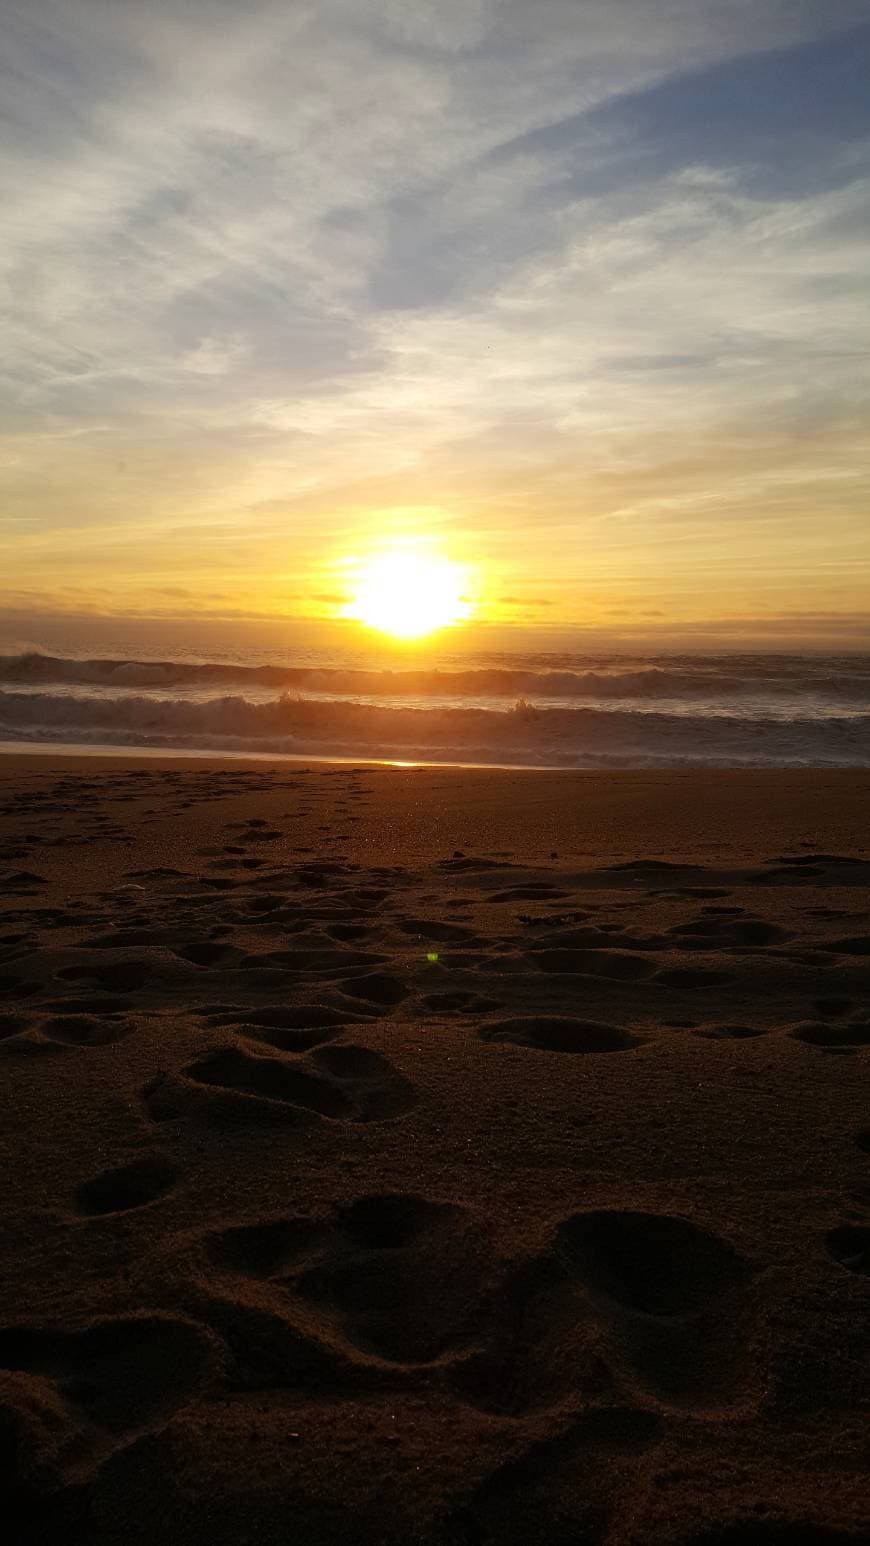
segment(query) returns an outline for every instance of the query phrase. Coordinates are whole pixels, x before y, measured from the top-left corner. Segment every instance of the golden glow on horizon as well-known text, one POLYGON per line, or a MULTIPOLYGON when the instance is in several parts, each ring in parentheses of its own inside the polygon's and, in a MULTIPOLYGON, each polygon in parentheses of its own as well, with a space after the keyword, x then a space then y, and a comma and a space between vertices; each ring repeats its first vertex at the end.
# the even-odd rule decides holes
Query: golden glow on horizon
POLYGON ((435 631, 467 620, 472 616, 472 605, 464 594, 466 574, 460 566, 447 559, 409 551, 398 551, 379 555, 369 560, 360 571, 354 595, 344 615, 399 640, 417 639, 435 631))

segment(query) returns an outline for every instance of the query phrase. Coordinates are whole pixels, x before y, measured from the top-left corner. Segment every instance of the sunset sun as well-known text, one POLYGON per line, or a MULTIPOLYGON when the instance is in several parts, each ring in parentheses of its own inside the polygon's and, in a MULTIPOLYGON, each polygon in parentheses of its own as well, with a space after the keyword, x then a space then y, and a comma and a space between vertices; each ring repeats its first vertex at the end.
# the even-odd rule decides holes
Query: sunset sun
POLYGON ((370 559, 360 571, 352 601, 348 605, 346 615, 370 627, 399 639, 415 639, 447 626, 466 620, 471 614, 471 606, 464 594, 465 570, 449 560, 418 554, 401 552, 383 555, 370 559))

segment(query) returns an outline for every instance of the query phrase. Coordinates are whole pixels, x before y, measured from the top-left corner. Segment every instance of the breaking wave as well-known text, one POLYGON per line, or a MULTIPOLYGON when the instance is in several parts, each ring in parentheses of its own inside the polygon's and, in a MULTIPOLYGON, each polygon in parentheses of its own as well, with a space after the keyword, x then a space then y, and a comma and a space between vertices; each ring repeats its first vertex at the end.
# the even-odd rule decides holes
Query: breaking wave
POLYGON ((625 708, 543 707, 522 703, 510 708, 385 706, 352 701, 281 696, 262 703, 235 694, 196 699, 139 694, 23 692, 6 690, 0 693, 0 738, 8 742, 39 742, 308 756, 569 767, 760 766, 870 767, 870 714, 844 714, 834 718, 750 718, 735 714, 636 712, 625 708))
POLYGON ((689 703, 712 698, 775 697, 793 701, 812 695, 846 703, 870 703, 870 661, 866 656, 804 657, 739 656, 677 657, 658 662, 623 660, 579 666, 564 657, 538 657, 530 663, 418 669, 366 669, 350 666, 259 664, 186 660, 82 659, 31 653, 0 656, 0 686, 74 686, 110 689, 212 693, 233 690, 417 699, 504 698, 652 701, 683 698, 689 703))
POLYGON ((88 657, 32 651, 0 656, 0 741, 278 755, 569 767, 784 766, 870 767, 870 658, 866 655, 690 655, 640 658, 545 654, 440 657, 435 663, 407 668, 341 656, 232 656, 215 661, 181 653, 174 658, 88 657))

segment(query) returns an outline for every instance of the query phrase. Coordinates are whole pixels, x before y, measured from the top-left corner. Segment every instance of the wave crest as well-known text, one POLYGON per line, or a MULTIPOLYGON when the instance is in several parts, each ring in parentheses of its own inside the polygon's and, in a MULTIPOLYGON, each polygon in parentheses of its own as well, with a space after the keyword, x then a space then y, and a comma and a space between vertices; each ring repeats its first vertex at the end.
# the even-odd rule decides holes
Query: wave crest
POLYGON ((575 767, 641 766, 870 766, 870 717, 857 716, 822 722, 811 719, 772 720, 687 714, 637 713, 622 709, 516 707, 512 709, 381 707, 345 701, 327 701, 284 696, 262 704, 232 695, 201 701, 131 695, 119 697, 7 692, 0 694, 0 737, 12 742, 39 741, 293 755, 575 767))
POLYGON ((870 706, 870 664, 865 657, 840 657, 819 662, 782 657, 679 657, 666 663, 622 661, 580 668, 556 664, 545 667, 501 664, 455 669, 369 669, 352 667, 253 665, 221 662, 154 661, 114 658, 74 659, 32 652, 0 657, 0 684, 7 686, 72 686, 148 690, 244 688, 319 694, 388 697, 483 697, 653 701, 660 698, 700 701, 712 696, 738 699, 743 695, 774 695, 797 699, 809 693, 870 706))

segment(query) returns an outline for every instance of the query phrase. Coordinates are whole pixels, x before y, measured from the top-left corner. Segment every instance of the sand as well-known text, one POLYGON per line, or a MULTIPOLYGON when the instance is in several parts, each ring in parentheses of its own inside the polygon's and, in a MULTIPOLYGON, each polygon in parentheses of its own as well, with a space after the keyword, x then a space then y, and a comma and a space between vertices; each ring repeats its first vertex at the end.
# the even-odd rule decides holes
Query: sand
POLYGON ((546 1546, 819 1546, 870 1541, 867 1424, 870 1384, 870 773, 539 773, 8 756, 0 758, 0 1157, 0 1489, 15 1546, 546 1546))

